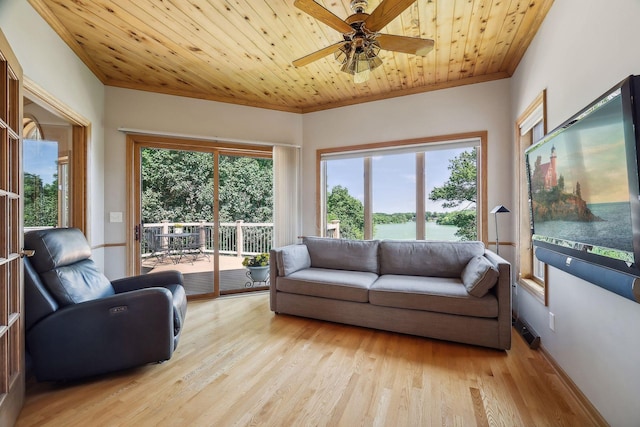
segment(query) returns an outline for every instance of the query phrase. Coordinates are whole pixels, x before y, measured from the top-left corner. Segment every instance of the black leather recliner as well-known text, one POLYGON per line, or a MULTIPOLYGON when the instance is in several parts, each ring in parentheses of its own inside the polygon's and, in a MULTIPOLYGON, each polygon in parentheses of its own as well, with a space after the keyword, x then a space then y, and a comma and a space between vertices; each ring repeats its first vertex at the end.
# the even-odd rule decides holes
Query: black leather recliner
POLYGON ((26 348, 38 381, 71 380, 170 359, 179 341, 187 307, 182 274, 176 271, 161 272, 109 281, 97 268, 91 258, 91 249, 81 230, 73 228, 60 228, 26 232, 24 242, 25 250, 35 250, 35 255, 25 259, 25 308, 26 348))

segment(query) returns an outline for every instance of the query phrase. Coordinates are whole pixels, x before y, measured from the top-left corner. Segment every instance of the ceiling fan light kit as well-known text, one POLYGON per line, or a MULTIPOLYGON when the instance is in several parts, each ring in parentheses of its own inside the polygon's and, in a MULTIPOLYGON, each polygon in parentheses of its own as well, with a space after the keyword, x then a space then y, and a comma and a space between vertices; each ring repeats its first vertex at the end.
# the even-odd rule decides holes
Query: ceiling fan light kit
POLYGON ((341 66, 340 71, 353 75, 354 83, 359 84, 369 80, 371 71, 383 64, 382 60, 378 56, 381 49, 423 56, 427 55, 433 48, 434 40, 385 34, 378 32, 407 8, 417 0, 383 0, 370 15, 364 12, 368 4, 367 0, 352 0, 350 4, 353 14, 343 21, 331 12, 313 0, 295 0, 294 5, 306 13, 342 33, 343 41, 337 43, 293 61, 293 65, 298 67, 307 65, 334 52, 334 58, 341 66))

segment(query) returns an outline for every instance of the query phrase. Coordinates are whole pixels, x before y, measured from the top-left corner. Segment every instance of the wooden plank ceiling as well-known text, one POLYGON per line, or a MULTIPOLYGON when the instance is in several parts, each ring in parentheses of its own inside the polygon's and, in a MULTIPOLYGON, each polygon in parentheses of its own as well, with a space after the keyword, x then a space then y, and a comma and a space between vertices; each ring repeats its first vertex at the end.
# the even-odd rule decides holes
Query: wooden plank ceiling
MULTIPOLYGON (((297 9, 291 0, 28 0, 31 4, 89 68, 105 85, 302 113, 503 78, 511 76, 554 0, 418 0, 383 29, 384 33, 434 39, 436 47, 425 57, 381 51, 382 66, 374 70, 366 83, 354 84, 351 76, 342 72, 331 55, 299 69, 290 64, 293 60, 342 40, 341 34, 297 9)), ((316 0, 340 18, 345 18, 351 14, 348 0, 316 0)), ((371 13, 381 0, 370 0, 367 11, 371 13)))

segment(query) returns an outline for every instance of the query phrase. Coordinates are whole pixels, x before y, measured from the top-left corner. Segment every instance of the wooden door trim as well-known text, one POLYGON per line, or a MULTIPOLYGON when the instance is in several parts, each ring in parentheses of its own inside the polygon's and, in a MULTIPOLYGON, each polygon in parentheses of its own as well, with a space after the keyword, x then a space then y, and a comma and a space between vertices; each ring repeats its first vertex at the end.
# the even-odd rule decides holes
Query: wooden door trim
POLYGON ((19 255, 23 247, 23 204, 20 199, 24 191, 22 172, 22 137, 23 101, 23 71, 2 31, 0 29, 0 75, 2 79, 0 86, 0 182, 0 198, 4 199, 4 203, 0 204, 0 215, 3 219, 0 223, 0 343, 2 363, 0 367, 0 425, 14 425, 24 403, 26 370, 25 357, 24 285, 23 276, 23 264, 19 255))
POLYGON ((90 142, 91 128, 91 121, 79 114, 29 78, 24 77, 24 95, 37 101, 40 106, 61 117, 72 125, 72 147, 70 159, 70 173, 69 178, 71 205, 70 210, 70 226, 81 229, 90 243, 92 242, 90 233, 89 220, 89 177, 88 162, 91 146, 90 142))

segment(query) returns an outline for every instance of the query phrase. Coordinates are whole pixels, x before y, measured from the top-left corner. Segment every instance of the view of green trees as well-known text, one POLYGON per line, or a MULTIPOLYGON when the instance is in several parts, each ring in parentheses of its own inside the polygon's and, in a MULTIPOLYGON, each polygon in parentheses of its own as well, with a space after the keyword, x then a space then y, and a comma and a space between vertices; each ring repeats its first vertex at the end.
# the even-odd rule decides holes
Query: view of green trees
POLYGON ((24 172, 24 223, 25 227, 41 226, 56 226, 58 217, 58 179, 56 174, 53 181, 49 184, 45 184, 40 176, 29 172, 24 172))
MULTIPOLYGON (((213 222, 213 202, 214 198, 213 185, 213 155, 209 153, 176 150, 156 149, 142 149, 142 220, 147 223, 157 223, 162 220, 185 223, 203 220, 213 222)), ((263 159, 220 155, 219 160, 219 204, 220 222, 232 222, 238 220, 249 222, 272 222, 273 176, 271 159, 263 159)))
POLYGON ((471 151, 464 151, 458 156, 450 160, 448 168, 450 172, 449 179, 440 187, 435 187, 429 195, 431 201, 443 201, 442 206, 446 208, 460 208, 459 210, 449 213, 442 218, 438 219, 438 223, 444 225, 454 225, 459 228, 455 235, 464 240, 477 240, 476 202, 477 194, 477 150, 475 146, 471 151))
POLYGON ((327 221, 340 220, 340 237, 350 239, 364 239, 364 206, 360 201, 349 194, 346 188, 338 185, 333 187, 327 195, 327 221))
MULTIPOLYGON (((429 212, 425 213, 428 221, 435 221, 441 225, 452 225, 458 228, 456 235, 462 240, 477 240, 476 218, 477 172, 476 159, 477 151, 474 147, 472 150, 463 152, 458 156, 450 160, 448 168, 450 172, 449 178, 442 186, 434 188, 429 195, 430 200, 443 202, 442 206, 446 208, 461 208, 447 213, 429 212)), ((340 234, 342 238, 362 239, 364 235, 364 207, 361 201, 349 194, 346 188, 338 185, 333 187, 327 194, 327 217, 328 221, 340 219, 340 234)), ((415 220, 415 213, 373 213, 374 231, 376 224, 405 223, 415 220)))

